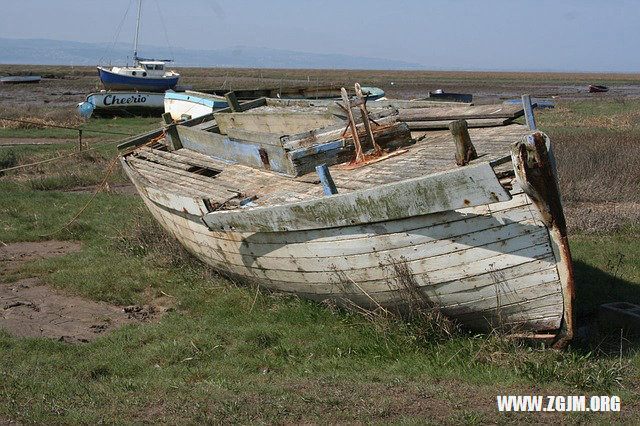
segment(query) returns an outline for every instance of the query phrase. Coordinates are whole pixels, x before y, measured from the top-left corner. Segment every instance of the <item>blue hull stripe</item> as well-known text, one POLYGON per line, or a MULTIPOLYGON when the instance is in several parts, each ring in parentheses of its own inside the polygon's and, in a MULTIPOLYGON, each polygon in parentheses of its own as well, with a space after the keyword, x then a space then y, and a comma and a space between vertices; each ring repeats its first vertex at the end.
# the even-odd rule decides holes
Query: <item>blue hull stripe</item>
POLYGON ((99 69, 99 75, 104 85, 108 88, 111 86, 119 86, 117 87, 128 86, 132 88, 132 89, 137 87, 146 89, 165 90, 175 87, 179 80, 179 76, 162 78, 148 78, 128 76, 118 74, 101 69, 99 69))
POLYGON ((227 101, 195 96, 190 94, 167 92, 165 95, 165 99, 173 99, 187 101, 206 106, 213 108, 224 108, 228 107, 227 101))

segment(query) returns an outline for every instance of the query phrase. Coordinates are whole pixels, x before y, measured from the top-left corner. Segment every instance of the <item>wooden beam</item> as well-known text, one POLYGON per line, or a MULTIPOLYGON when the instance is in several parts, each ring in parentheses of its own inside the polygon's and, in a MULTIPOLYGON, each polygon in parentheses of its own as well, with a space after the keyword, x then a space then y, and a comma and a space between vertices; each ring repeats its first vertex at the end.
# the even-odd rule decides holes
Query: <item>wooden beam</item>
POLYGON ((338 191, 329 170, 328 166, 325 163, 320 165, 316 166, 316 171, 319 177, 325 193, 327 195, 333 195, 338 193, 338 191))
POLYGON ((529 130, 535 130, 537 129, 532 105, 531 100, 529 95, 522 95, 522 102, 524 110, 524 114, 526 119, 526 123, 529 130))
POLYGON ((242 110, 240 104, 237 99, 236 94, 232 91, 230 92, 229 92, 224 95, 230 108, 232 112, 241 112, 242 110))
POLYGON ((204 221, 209 228, 216 231, 265 232, 295 231, 367 224, 447 211, 511 200, 511 196, 501 185, 489 163, 485 162, 479 164, 424 176, 353 192, 344 193, 322 198, 276 206, 212 212, 204 216, 204 221))
MULTIPOLYGON (((450 124, 456 120, 442 120, 440 121, 407 121, 406 123, 411 130, 419 130, 442 129, 448 129, 450 124)), ((494 127, 499 126, 503 126, 511 123, 513 119, 509 118, 499 118, 497 119, 466 119, 468 128, 494 127)))
POLYGON ((455 156, 457 165, 462 166, 466 165, 474 159, 478 158, 477 152, 471 141, 466 121, 464 120, 457 120, 448 125, 454 139, 456 147, 456 152, 455 156))
POLYGON ((171 116, 171 113, 167 112, 166 112, 162 114, 162 120, 165 125, 168 125, 173 123, 173 120, 171 116))

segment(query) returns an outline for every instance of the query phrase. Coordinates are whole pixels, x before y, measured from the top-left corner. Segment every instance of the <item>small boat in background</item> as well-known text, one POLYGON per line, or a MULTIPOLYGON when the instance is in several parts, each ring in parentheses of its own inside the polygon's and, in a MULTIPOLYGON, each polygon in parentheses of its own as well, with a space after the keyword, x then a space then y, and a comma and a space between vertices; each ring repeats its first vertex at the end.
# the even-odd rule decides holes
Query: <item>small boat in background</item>
POLYGON ((5 84, 28 84, 39 83, 41 80, 41 76, 9 76, 0 78, 0 83, 5 84))
POLYGON ((592 93, 602 93, 610 91, 608 90, 610 89, 606 86, 600 85, 589 85, 588 88, 589 92, 592 93))
POLYGON ((107 90, 133 90, 137 91, 141 90, 151 92, 163 92, 173 88, 177 85, 179 78, 179 74, 173 71, 169 71, 165 70, 166 62, 171 62, 170 58, 159 60, 142 58, 138 56, 138 39, 140 24, 140 18, 142 6, 142 0, 138 0, 138 11, 135 37, 133 58, 135 62, 135 66, 114 67, 110 70, 100 66, 97 67, 101 81, 107 90))
POLYGON ((472 103, 473 98, 473 94, 451 93, 443 92, 442 88, 437 90, 429 93, 427 99, 436 99, 438 100, 449 101, 467 103, 472 103))
POLYGON ((142 90, 156 92, 163 92, 173 88, 177 85, 179 78, 179 74, 173 71, 165 71, 165 64, 168 60, 161 61, 153 60, 142 60, 136 56, 136 66, 114 67, 111 70, 98 66, 100 78, 105 88, 109 90, 142 90))
POLYGON ((86 101, 82 102, 77 105, 77 109, 83 116, 88 117, 93 116, 97 117, 123 115, 126 116, 161 116, 164 106, 164 93, 142 92, 118 92, 102 91, 100 92, 92 93, 88 95, 86 101))

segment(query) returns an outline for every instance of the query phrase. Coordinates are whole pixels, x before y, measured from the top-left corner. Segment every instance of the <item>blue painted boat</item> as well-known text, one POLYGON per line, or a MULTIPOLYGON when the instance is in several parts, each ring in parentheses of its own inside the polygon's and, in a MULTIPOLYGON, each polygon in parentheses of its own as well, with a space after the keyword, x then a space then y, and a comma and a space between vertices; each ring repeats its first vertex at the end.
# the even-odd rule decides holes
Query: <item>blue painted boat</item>
POLYGON ((163 70, 164 66, 164 62, 156 61, 140 61, 138 66, 132 67, 113 67, 111 71, 101 67, 97 67, 102 82, 107 90, 136 90, 143 91, 162 92, 173 88, 177 85, 179 78, 179 74, 171 71, 165 73, 163 70), (155 70, 157 66, 162 66, 162 69, 155 70), (159 76, 157 71, 162 71, 159 76), (153 66, 153 70, 149 69, 153 66))
POLYGON ((165 71, 166 62, 172 62, 167 59, 159 60, 142 58, 138 56, 138 39, 140 24, 140 18, 142 6, 142 0, 138 0, 138 12, 135 36, 133 57, 135 62, 135 66, 113 67, 110 71, 103 67, 97 66, 101 81, 107 90, 136 91, 140 91, 163 92, 176 86, 179 78, 179 74, 173 71, 165 71))

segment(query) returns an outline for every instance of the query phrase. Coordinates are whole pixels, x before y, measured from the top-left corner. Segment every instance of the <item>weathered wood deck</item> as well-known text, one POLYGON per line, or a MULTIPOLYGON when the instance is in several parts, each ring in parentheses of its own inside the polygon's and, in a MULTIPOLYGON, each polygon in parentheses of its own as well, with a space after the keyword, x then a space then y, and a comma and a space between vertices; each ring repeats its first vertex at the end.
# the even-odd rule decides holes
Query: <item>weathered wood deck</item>
MULTIPOLYGON (((130 163, 140 174, 159 187, 189 195, 209 199, 212 205, 219 205, 226 202, 227 208, 233 207, 228 200, 236 194, 242 194, 239 198, 257 197, 251 202, 256 206, 273 206, 285 203, 308 200, 325 196, 318 176, 314 173, 295 178, 285 176, 272 172, 241 165, 228 163, 186 148, 169 152, 161 144, 154 147, 143 148, 134 153, 130 163)), ((347 170, 340 165, 329 167, 339 193, 345 193, 457 168, 455 161, 455 148, 453 138, 448 130, 447 131, 415 132, 411 136, 425 138, 408 148, 408 152, 360 168, 347 170)), ((514 124, 505 127, 470 129, 470 135, 480 157, 471 164, 496 160, 509 154, 510 145, 528 132, 525 126, 514 124)))

